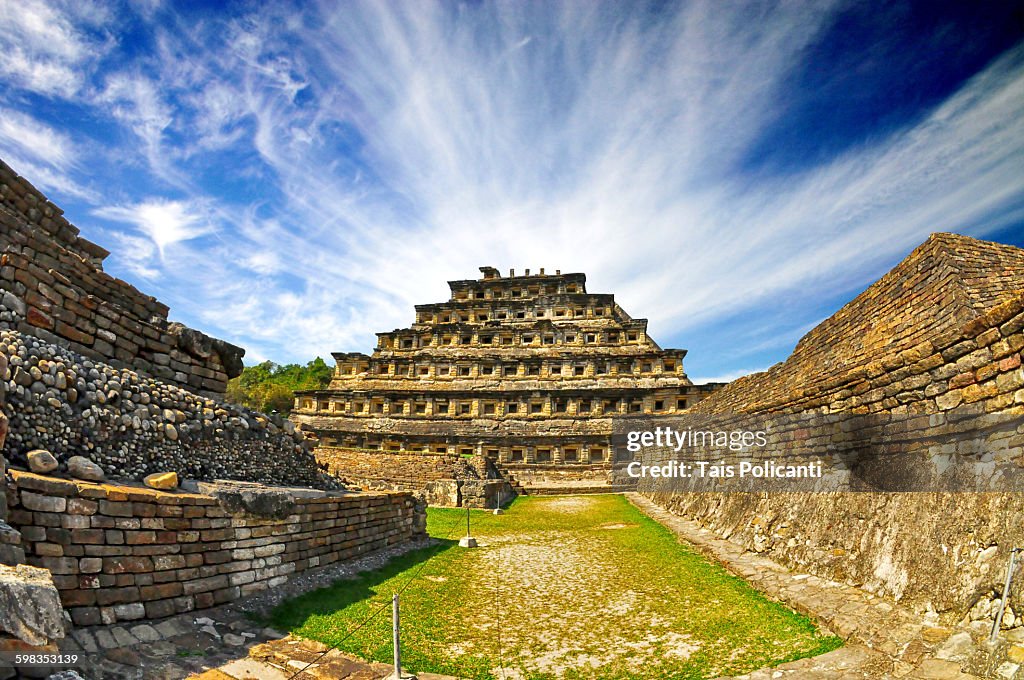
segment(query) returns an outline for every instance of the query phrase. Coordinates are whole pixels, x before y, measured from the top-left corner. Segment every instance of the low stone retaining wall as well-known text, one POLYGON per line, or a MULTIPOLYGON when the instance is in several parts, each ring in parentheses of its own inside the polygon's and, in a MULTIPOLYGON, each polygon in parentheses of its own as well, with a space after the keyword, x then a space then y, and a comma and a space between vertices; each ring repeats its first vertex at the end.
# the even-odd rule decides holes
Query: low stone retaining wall
POLYGON ((513 489, 504 479, 470 479, 462 480, 450 479, 428 482, 424 487, 423 496, 428 505, 438 507, 466 507, 486 509, 495 509, 508 504, 516 495, 513 489))
POLYGON ((493 463, 478 455, 468 459, 452 453, 414 452, 391 452, 321 446, 313 450, 317 461, 346 485, 373 490, 399 490, 414 491, 431 506, 446 507, 468 507, 492 509, 508 503, 515 495, 513 488, 503 479, 485 478, 489 475, 494 478, 493 463))
POLYGON ((618 491, 625 490, 624 486, 612 486, 613 476, 611 466, 607 464, 591 465, 580 465, 569 467, 561 465, 515 464, 504 463, 499 466, 507 476, 514 480, 522 492, 531 495, 544 495, 550 493, 588 493, 618 491))
POLYGON ((422 488, 426 482, 454 478, 459 456, 453 453, 393 452, 320 446, 315 449, 314 454, 318 463, 326 466, 328 472, 351 484, 371 488, 380 483, 387 483, 391 489, 396 485, 406 484, 406 488, 422 488))
POLYGON ((118 621, 158 618, 226 602, 284 583, 292 573, 345 560, 398 543, 425 538, 425 510, 410 492, 344 494, 305 491, 306 497, 270 490, 271 503, 251 502, 259 491, 233 491, 221 498, 206 494, 156 491, 138 486, 118 486, 47 477, 26 472, 11 471, 9 522, 21 532, 28 563, 51 570, 62 601, 76 625, 110 624, 118 621))

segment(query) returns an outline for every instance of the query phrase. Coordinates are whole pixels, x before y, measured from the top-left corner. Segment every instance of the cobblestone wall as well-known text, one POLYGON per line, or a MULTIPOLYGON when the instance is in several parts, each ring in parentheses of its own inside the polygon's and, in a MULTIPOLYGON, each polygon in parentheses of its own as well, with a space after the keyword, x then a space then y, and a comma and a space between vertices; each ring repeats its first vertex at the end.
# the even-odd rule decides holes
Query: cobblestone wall
MULTIPOLYGON (((954 443, 960 412, 1024 414, 1024 373, 1021 368, 1024 330, 1024 250, 949 235, 936 235, 867 291, 804 337, 788 360, 764 373, 741 379, 696 405, 691 411, 717 417, 716 428, 744 421, 738 414, 844 413, 904 417, 908 427, 933 436, 933 444, 954 443)), ((933 609, 953 617, 986 617, 1001 585, 1010 548, 1024 545, 1024 499, 1017 493, 729 493, 684 493, 668 491, 667 483, 645 480, 640 488, 656 502, 756 551, 823 577, 847 581, 923 609, 933 609)), ((987 443, 1000 459, 1024 462, 1024 431, 987 443)), ((830 432, 803 431, 794 440, 794 447, 821 439, 822 455, 827 457, 830 432)), ((1024 589, 1016 589, 1017 603, 1024 589)))
POLYGON ((331 488, 338 483, 320 470, 303 435, 288 421, 201 396, 180 387, 92 360, 29 335, 0 329, 0 354, 10 363, 0 377, 7 391, 7 403, 2 407, 9 420, 10 431, 3 449, 10 463, 27 467, 26 453, 34 449, 47 449, 62 463, 79 454, 100 465, 109 477, 139 479, 150 473, 174 471, 181 477, 204 480, 225 479, 331 488))
POLYGON ((0 160, 0 328, 16 329, 75 350, 87 357, 134 370, 206 395, 223 395, 228 379, 241 373, 243 349, 168 320, 168 306, 101 270, 107 251, 80 236, 77 228, 64 218, 60 209, 0 160))
MULTIPOLYGON (((6 383, 0 379, 0 564, 12 566, 24 562, 24 553, 20 544, 21 539, 20 534, 7 524, 8 511, 6 494, 7 478, 7 462, 2 453, 8 432, 9 422, 3 411, 6 398, 6 383)), ((7 370, 7 357, 0 353, 0 376, 4 375, 7 370)))
POLYGON ((15 471, 8 495, 11 502, 10 523, 21 531, 30 564, 49 569, 76 626, 165 616, 219 604, 284 583, 292 574, 351 558, 401 542, 425 538, 425 511, 410 493, 326 494, 319 497, 277 497, 270 510, 260 514, 206 494, 155 491, 147 488, 72 481, 15 471))

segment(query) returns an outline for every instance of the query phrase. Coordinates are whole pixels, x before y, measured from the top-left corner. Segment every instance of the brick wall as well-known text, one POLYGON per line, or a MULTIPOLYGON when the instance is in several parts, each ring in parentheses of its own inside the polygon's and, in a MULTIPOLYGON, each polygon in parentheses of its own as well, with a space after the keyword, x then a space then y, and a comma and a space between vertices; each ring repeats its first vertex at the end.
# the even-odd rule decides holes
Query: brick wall
MULTIPOLYGON (((898 419, 906 433, 885 452, 906 457, 952 444, 979 424, 979 418, 958 417, 970 413, 1024 414, 1024 371, 1020 368, 1024 346, 1024 250, 941 234, 929 240, 889 274, 802 339, 791 357, 769 371, 736 381, 691 409, 695 413, 714 417, 715 429, 741 428, 750 414, 877 414, 881 421, 898 419)), ((1024 499, 1020 493, 684 493, 664 481, 642 480, 641 490, 659 503, 755 551, 823 577, 852 583, 923 609, 932 609, 957 618, 999 590, 1010 548, 1024 544, 1024 499)), ((807 453, 817 445, 826 461, 837 446, 836 431, 822 427, 803 430, 774 446, 771 454, 807 453)), ((1008 432, 990 436, 984 452, 998 465, 1024 465, 1024 433, 1008 432)))
POLYGON ((101 269, 107 251, 81 237, 77 229, 62 216, 62 211, 0 160, 0 327, 18 330, 64 346, 93 359, 98 359, 208 395, 223 395, 227 380, 241 372, 243 349, 168 320, 168 307, 122 280, 112 277, 101 269))
POLYGON ((293 498, 284 518, 266 517, 230 508, 213 496, 65 480, 15 471, 8 492, 11 524, 21 531, 28 563, 49 569, 76 626, 165 616, 219 604, 281 584, 292 575, 310 568, 342 561, 391 545, 425 537, 425 512, 409 493, 340 494, 309 498, 293 498))

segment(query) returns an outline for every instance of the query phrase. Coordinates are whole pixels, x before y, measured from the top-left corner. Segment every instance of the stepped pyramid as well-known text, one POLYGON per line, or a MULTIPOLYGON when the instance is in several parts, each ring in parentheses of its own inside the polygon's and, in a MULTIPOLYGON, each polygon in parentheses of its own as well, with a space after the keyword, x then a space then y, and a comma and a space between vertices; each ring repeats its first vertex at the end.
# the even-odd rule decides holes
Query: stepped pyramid
POLYGON ((374 354, 337 353, 334 377, 326 390, 297 393, 293 419, 319 438, 322 448, 362 452, 362 457, 348 456, 335 472, 345 476, 414 482, 419 471, 388 469, 389 458, 373 454, 481 456, 505 470, 544 467, 571 470, 612 467, 611 417, 622 414, 672 414, 686 409, 719 386, 694 386, 683 370, 683 349, 663 349, 647 335, 647 320, 630 317, 609 294, 588 293, 583 273, 530 274, 502 276, 494 267, 481 267, 481 279, 450 281, 451 298, 444 303, 417 305, 413 326, 379 334, 374 354))

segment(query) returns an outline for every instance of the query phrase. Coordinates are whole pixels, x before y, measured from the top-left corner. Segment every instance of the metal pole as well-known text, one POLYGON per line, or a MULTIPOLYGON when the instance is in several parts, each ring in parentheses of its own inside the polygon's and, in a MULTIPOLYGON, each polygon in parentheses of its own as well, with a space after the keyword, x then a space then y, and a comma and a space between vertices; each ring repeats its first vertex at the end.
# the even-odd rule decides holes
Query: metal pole
POLYGON ((467 503, 465 506, 466 510, 466 534, 459 542, 460 547, 467 548, 476 548, 478 545, 476 540, 471 536, 470 517, 470 508, 467 503))
POLYGON ((1015 558, 1019 548, 1013 548, 1010 553, 1010 557, 1000 605, 997 615, 994 621, 990 637, 990 642, 994 643, 996 641, 1009 595, 1015 563, 1015 558))
POLYGON ((393 596, 393 643, 394 679, 401 680, 401 662, 400 629, 399 597, 396 592, 393 596))

